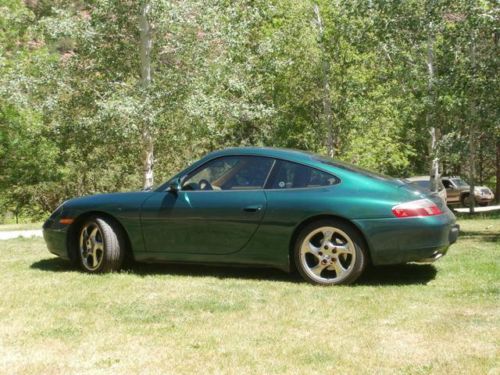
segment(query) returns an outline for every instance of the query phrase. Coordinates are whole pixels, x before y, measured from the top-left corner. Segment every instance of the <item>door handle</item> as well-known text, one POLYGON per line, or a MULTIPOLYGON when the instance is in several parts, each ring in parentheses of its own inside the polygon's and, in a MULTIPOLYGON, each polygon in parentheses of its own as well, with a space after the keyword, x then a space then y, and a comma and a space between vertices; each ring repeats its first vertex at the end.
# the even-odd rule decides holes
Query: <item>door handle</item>
POLYGON ((262 205, 252 205, 245 207, 243 210, 246 212, 256 212, 260 211, 263 207, 262 205))

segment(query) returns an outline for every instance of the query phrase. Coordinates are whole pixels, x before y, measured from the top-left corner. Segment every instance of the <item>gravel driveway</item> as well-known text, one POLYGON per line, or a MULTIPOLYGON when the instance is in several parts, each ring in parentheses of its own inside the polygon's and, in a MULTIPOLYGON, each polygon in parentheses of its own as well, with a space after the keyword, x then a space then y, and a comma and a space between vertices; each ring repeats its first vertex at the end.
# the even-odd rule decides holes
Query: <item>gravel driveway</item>
MULTIPOLYGON (((484 207, 478 206, 475 207, 475 212, 486 212, 500 210, 500 205, 491 205, 493 206, 488 206, 484 207)), ((455 211, 464 213, 469 212, 469 208, 455 208, 455 211)))
POLYGON ((29 238, 32 237, 42 237, 42 230, 38 229, 34 230, 27 230, 5 231, 0 231, 0 240, 6 240, 21 237, 29 238))

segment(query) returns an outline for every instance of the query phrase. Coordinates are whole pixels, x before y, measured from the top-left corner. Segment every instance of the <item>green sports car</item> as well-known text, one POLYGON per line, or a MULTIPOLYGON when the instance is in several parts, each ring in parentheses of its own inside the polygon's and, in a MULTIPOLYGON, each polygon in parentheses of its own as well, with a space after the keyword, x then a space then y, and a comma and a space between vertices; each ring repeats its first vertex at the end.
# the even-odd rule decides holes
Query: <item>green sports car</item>
POLYGON ((436 194, 416 190, 413 185, 314 154, 291 150, 268 148, 232 148, 209 154, 152 191, 93 195, 68 200, 55 210, 43 226, 45 242, 51 252, 80 266, 86 272, 99 273, 119 270, 126 255, 139 262, 165 262, 268 266, 290 271, 295 269, 309 282, 316 284, 343 284, 355 282, 369 263, 376 265, 435 260, 445 254, 448 248, 458 238, 458 228, 453 214, 436 194))

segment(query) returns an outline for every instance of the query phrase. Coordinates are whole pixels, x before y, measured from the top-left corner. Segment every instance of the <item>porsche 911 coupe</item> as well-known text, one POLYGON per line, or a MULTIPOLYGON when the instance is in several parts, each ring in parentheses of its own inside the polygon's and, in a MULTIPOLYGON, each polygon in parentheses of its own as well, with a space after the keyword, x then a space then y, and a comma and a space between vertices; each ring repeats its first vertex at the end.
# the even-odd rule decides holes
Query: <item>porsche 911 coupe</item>
POLYGON ((307 282, 324 285, 352 283, 361 275, 367 264, 379 265, 404 263, 414 261, 429 262, 440 258, 457 239, 459 230, 454 215, 437 195, 420 191, 404 181, 373 173, 339 161, 300 151, 269 148, 234 148, 210 153, 152 191, 104 194, 75 198, 65 202, 55 210, 44 224, 43 232, 49 251, 80 266, 87 273, 101 273, 120 270, 125 256, 140 262, 161 262, 267 266, 289 271, 297 270, 307 282))

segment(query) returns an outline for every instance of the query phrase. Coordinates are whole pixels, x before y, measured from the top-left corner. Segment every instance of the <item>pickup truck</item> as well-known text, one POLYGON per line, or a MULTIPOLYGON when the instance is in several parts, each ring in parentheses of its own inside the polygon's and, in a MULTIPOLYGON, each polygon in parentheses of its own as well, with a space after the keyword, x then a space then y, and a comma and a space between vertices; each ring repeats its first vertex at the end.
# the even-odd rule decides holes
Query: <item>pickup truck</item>
MULTIPOLYGON (((442 183, 446 189, 447 197, 447 204, 461 204, 467 207, 470 205, 470 186, 461 178, 457 176, 451 176, 449 177, 442 177, 442 183)), ((480 206, 486 206, 494 200, 494 195, 488 187, 484 186, 475 186, 474 191, 474 196, 476 204, 480 206)))

